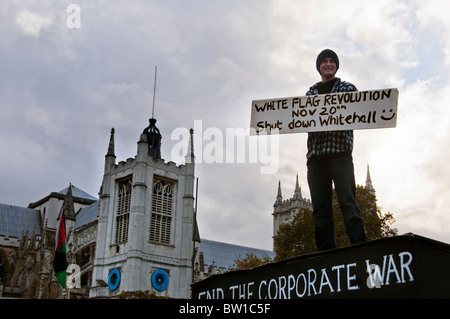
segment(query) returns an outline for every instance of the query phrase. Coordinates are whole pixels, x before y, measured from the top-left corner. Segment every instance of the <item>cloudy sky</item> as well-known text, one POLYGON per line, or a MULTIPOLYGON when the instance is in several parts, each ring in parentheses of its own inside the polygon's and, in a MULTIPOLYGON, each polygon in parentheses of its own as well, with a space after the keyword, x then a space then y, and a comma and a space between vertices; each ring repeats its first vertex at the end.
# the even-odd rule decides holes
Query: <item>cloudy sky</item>
POLYGON ((397 128, 355 131, 354 161, 357 184, 365 184, 367 163, 382 211, 393 213, 399 233, 411 232, 450 243, 450 171, 447 166, 450 159, 450 96, 450 21, 447 16, 450 9, 449 1, 366 1, 222 0, 118 1, 6 0, 0 8, 0 148, 0 202, 24 206, 73 184, 98 198, 111 127, 115 128, 117 162, 135 156, 139 136, 151 116, 155 65, 158 69, 155 117, 163 136, 162 155, 166 161, 183 162, 178 150, 183 138, 176 133, 191 128, 195 129, 197 163, 196 174, 199 179, 198 218, 201 236, 205 238, 268 249, 272 248, 272 208, 280 179, 284 199, 292 197, 297 173, 304 197, 310 198, 306 177, 306 134, 280 135, 278 144, 272 144, 270 157, 258 156, 257 161, 250 161, 247 150, 256 139, 240 132, 247 146, 233 154, 227 144, 227 132, 248 131, 251 101, 257 99, 304 95, 310 86, 321 79, 315 68, 316 55, 324 48, 334 49, 340 57, 339 77, 356 85, 359 90, 399 88, 399 99, 397 128), (277 164, 277 171, 263 174, 270 161, 277 164), (244 163, 237 160, 242 154, 244 163))

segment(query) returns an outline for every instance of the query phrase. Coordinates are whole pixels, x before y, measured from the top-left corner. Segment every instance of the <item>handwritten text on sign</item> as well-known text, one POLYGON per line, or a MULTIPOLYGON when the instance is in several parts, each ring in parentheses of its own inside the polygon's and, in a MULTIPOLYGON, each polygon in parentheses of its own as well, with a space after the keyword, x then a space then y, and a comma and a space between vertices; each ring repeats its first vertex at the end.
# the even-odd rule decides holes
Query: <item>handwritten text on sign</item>
POLYGON ((328 94, 274 99, 256 100, 252 101, 251 124, 251 134, 278 129, 280 134, 322 131, 386 128, 395 127, 397 118, 398 90, 395 88, 387 89, 328 94))

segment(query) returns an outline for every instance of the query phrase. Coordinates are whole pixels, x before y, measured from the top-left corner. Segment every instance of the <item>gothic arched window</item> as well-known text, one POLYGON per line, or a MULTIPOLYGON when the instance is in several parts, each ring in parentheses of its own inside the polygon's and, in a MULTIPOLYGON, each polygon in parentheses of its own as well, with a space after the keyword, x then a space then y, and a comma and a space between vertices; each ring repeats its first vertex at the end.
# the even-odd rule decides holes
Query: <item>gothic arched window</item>
POLYGON ((170 244, 173 199, 174 183, 164 180, 155 178, 153 183, 152 200, 151 212, 150 231, 149 241, 166 244, 170 244))
POLYGON ((131 200, 132 180, 131 176, 123 180, 118 183, 118 199, 116 219, 116 226, 115 243, 118 244, 122 243, 127 242, 128 236, 129 220, 130 206, 131 200))

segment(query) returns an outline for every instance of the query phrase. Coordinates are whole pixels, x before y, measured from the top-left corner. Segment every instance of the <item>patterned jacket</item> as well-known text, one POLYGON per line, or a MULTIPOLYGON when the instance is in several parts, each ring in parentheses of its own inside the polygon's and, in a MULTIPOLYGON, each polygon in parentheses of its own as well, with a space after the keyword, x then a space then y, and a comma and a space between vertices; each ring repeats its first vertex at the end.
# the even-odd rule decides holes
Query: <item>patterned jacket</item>
MULTIPOLYGON (((342 131, 335 131, 313 132, 308 133, 308 138, 307 143, 308 151, 306 157, 309 159, 315 156, 339 154, 340 153, 351 153, 353 149, 353 130, 344 130, 342 131)), ((340 78, 336 78, 336 82, 332 89, 331 93, 337 93, 357 91, 357 88, 352 84, 341 80, 340 78)), ((307 95, 315 95, 319 94, 318 87, 321 82, 318 82, 312 86, 306 94, 307 95)))

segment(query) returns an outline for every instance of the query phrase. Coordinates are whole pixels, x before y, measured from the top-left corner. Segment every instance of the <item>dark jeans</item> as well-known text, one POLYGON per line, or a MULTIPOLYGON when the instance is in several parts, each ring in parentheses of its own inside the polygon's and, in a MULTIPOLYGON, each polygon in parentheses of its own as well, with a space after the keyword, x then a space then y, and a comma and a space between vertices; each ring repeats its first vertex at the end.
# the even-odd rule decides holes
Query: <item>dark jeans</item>
POLYGON ((355 187, 354 168, 351 154, 344 154, 313 157, 309 159, 307 164, 308 170, 307 174, 313 209, 313 218, 315 229, 315 234, 316 244, 319 251, 335 248, 334 225, 332 206, 332 180, 335 187, 343 217, 344 222, 347 234, 352 245, 367 241, 363 223, 359 207, 355 199, 356 185, 355 187))

